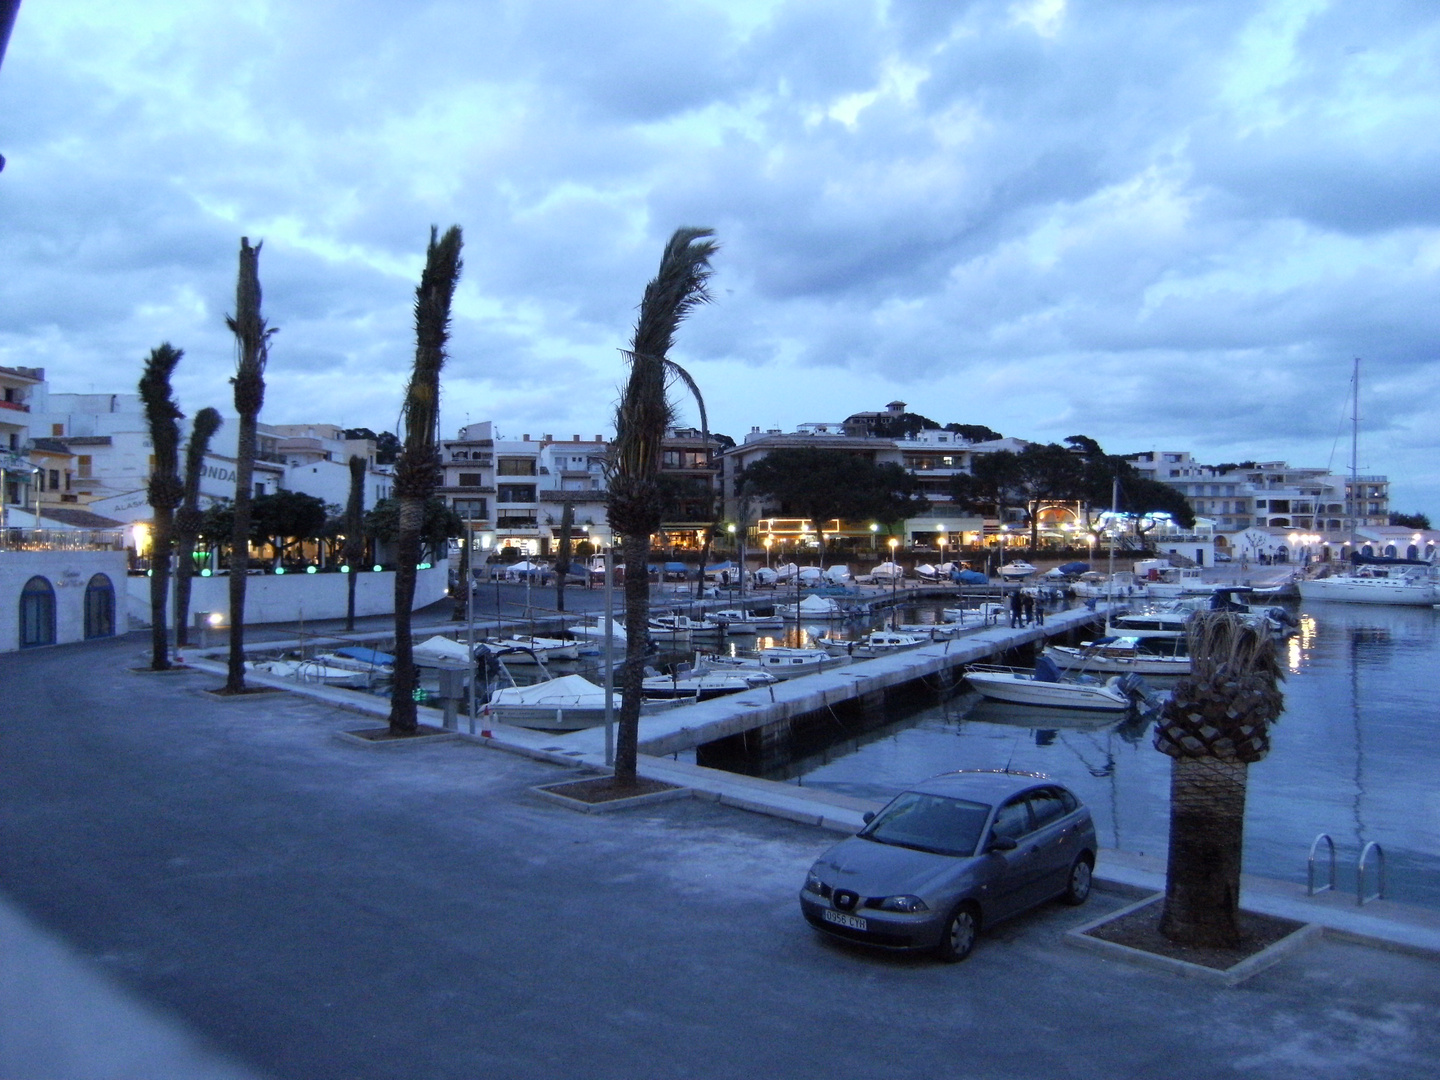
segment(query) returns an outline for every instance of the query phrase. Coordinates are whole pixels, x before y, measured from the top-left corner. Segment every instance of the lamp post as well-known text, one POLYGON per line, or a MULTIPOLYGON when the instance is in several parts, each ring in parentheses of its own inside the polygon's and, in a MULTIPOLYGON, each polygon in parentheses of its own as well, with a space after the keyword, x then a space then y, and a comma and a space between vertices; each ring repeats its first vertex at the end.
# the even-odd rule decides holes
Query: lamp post
POLYGON ((879 527, 878 523, 872 522, 869 526, 869 530, 871 534, 871 543, 872 553, 877 550, 877 536, 879 527))
POLYGON ((771 556, 771 548, 773 541, 773 536, 767 535, 763 540, 766 556, 766 565, 767 571, 770 567, 771 563, 770 554, 771 556))
POLYGON ((937 543, 941 568, 945 566, 945 549, 948 541, 946 527, 943 523, 938 525, 938 532, 937 543))

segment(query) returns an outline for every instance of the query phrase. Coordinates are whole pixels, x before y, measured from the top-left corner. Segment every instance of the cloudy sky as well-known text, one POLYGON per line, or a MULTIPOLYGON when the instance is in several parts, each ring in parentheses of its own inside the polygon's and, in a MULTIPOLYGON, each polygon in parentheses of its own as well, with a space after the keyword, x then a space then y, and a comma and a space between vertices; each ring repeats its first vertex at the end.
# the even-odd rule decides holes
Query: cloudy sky
POLYGON ((837 419, 899 398, 934 420, 980 423, 1028 440, 1089 434, 1112 452, 1186 448, 1210 462, 1252 458, 1349 468, 1350 363, 1363 357, 1361 471, 1391 474, 1395 508, 1440 514, 1436 432, 1440 400, 1440 9, 1430 0, 772 0, 102 0, 23 0, 0 84, 0 364, 46 367, 55 391, 132 391, 146 351, 167 338, 188 353, 178 383, 184 407, 228 406, 234 348, 226 330, 239 236, 263 239, 265 314, 277 327, 264 420, 394 428, 413 349, 410 305, 430 224, 463 226, 467 248, 445 387, 444 429, 495 418, 506 435, 607 433, 635 306, 668 234, 679 225, 713 226, 720 241, 712 303, 683 327, 676 353, 705 391, 713 430, 729 433, 837 419))

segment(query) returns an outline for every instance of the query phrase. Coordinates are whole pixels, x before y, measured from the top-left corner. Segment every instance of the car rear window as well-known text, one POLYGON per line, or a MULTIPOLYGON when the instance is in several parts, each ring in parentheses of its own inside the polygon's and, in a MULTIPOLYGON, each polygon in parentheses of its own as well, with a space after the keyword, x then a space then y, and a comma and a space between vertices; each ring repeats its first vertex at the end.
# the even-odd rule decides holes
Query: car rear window
POLYGON ((948 855, 969 856, 974 854, 990 811, 987 805, 952 798, 907 791, 895 798, 859 835, 870 840, 948 855))

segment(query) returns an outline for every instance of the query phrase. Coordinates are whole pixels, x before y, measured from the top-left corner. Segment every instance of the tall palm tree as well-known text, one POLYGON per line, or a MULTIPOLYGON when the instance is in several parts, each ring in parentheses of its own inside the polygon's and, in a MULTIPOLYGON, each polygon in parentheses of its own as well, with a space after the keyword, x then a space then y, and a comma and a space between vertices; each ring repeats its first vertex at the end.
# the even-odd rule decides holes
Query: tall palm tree
POLYGON ((1159 931, 1174 941, 1193 946, 1234 947, 1240 943, 1239 904, 1244 815, 1249 765, 1268 754, 1270 724, 1282 714, 1283 696, 1278 685, 1284 674, 1270 633, 1227 612, 1200 612, 1193 616, 1187 628, 1192 673, 1178 683, 1157 724, 1154 747, 1171 757, 1171 810, 1166 895, 1159 931))
POLYGON ((225 321, 237 340, 236 374, 231 380, 234 391, 234 404, 239 417, 237 441, 236 485, 229 579, 230 635, 226 693, 244 693, 244 608, 249 559, 251 505, 257 438, 257 418, 264 401, 264 371, 268 358, 269 339, 277 329, 268 327, 261 313, 262 294, 258 275, 258 259, 263 242, 251 247, 246 237, 241 238, 237 283, 236 314, 225 321))
POLYGON ((354 630, 357 575, 364 553, 363 519, 364 507, 364 494, 363 489, 367 466, 366 458, 353 454, 348 461, 350 483, 344 521, 345 535, 343 558, 349 572, 347 576, 347 599, 346 632, 354 630))
POLYGON ((651 534, 660 526, 664 503, 658 479, 664 433, 673 420, 673 407, 666 392, 672 376, 683 382, 697 398, 707 443, 708 430, 702 397, 690 376, 667 358, 678 326, 694 307, 709 300, 705 285, 711 274, 709 260, 717 249, 710 229, 680 228, 666 245, 657 276, 645 288, 630 349, 626 352, 630 374, 616 413, 616 436, 610 464, 608 503, 610 525, 621 534, 625 566, 626 655, 621 679, 622 701, 618 721, 614 782, 618 787, 636 784, 638 732, 649 610, 648 564, 651 534))
POLYGON ((175 527, 178 551, 175 619, 177 647, 188 645, 188 623, 192 581, 194 574, 194 551, 202 526, 203 516, 199 508, 199 487, 204 460, 212 438, 223 422, 220 414, 215 408, 207 407, 200 410, 194 418, 191 435, 186 451, 182 503, 176 514, 175 527))
POLYGON ((574 502, 567 500, 562 503, 562 509, 556 557, 553 569, 556 581, 556 610, 563 613, 565 609, 565 587, 572 563, 574 512, 574 502))
POLYGON ((395 597, 396 628, 389 726, 394 735, 414 734, 418 728, 415 690, 418 682, 413 659, 411 622, 426 504, 439 479, 436 455, 440 375, 446 356, 453 294, 463 265, 460 256, 463 241, 460 226, 452 226, 437 241, 437 229, 432 226, 425 267, 415 299, 416 353, 404 405, 405 441, 396 466, 394 491, 399 503, 395 597))
POLYGON ((179 419, 184 417, 173 397, 171 377, 184 353, 166 342, 151 351, 146 361, 139 387, 152 445, 154 464, 147 485, 148 500, 152 508, 150 591, 152 636, 151 670, 169 670, 166 609, 170 572, 170 559, 173 551, 175 509, 182 502, 183 488, 178 472, 179 419))

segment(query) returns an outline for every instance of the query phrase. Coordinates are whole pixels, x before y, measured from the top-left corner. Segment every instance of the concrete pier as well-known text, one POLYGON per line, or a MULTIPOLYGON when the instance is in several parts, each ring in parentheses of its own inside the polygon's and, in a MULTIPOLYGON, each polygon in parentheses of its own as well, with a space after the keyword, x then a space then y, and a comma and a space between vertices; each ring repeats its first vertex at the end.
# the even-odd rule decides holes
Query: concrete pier
MULTIPOLYGON (((995 625, 957 638, 862 661, 739 694, 733 694, 640 719, 639 749, 642 754, 662 756, 690 750, 725 737, 788 722, 805 715, 873 696, 877 705, 882 703, 885 692, 921 679, 931 680, 937 691, 954 682, 962 665, 984 661, 1011 649, 1060 635, 1095 621, 1096 613, 1082 608, 1047 615, 1045 624, 1019 628, 995 625)), ((547 743, 586 755, 604 753, 603 727, 550 737, 547 743)))

